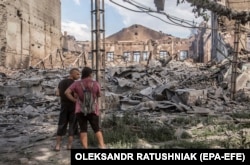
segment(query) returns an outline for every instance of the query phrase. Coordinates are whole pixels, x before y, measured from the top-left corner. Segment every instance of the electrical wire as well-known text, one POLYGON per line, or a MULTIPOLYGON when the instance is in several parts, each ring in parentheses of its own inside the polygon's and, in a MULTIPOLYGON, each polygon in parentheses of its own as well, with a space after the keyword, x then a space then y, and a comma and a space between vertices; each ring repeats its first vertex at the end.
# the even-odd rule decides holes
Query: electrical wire
MULTIPOLYGON (((134 12, 141 13, 145 13, 162 21, 166 23, 171 25, 178 26, 186 28, 190 28, 195 29, 193 28, 201 29, 199 28, 205 29, 218 30, 218 28, 202 27, 198 26, 194 26, 194 22, 195 21, 192 21, 181 19, 177 17, 170 15, 164 12, 161 12, 153 10, 150 8, 144 5, 133 0, 124 0, 124 2, 126 2, 135 7, 139 9, 140 10, 135 10, 115 2, 112 0, 109 1, 121 7, 134 12), (171 21, 172 22, 167 22, 167 21, 159 17, 152 14, 150 13, 155 13, 165 15, 169 21, 171 21), (187 25, 183 25, 183 23, 187 24, 187 25), (188 23, 190 22, 193 23, 193 24, 188 23), (187 26, 188 24, 190 26, 187 26)), ((221 55, 228 59, 230 63, 232 62, 231 59, 223 54, 221 55)))
MULTIPOLYGON (((168 16, 172 17, 175 19, 178 19, 183 22, 189 22, 194 24, 194 21, 193 21, 182 19, 179 18, 169 14, 166 15, 170 15, 168 16)), ((130 0, 133 2, 142 6, 135 6, 138 7, 142 8, 143 5, 144 7, 144 5, 140 3, 133 0, 130 0)), ((157 12, 159 11, 151 10, 149 7, 149 11, 157 12)), ((144 9, 146 10, 147 8, 145 5, 144 9)), ((135 4, 130 3, 133 5, 135 4)), ((195 24, 197 24, 196 22, 195 24)), ((129 0, 128 1, 129 3, 129 0)))
MULTIPOLYGON (((172 16, 164 12, 162 12, 151 10, 147 10, 149 11, 144 11, 145 13, 152 12, 164 15, 173 23, 171 25, 179 26, 181 27, 194 29, 192 28, 203 28, 217 30, 217 28, 202 27, 198 26, 194 26, 194 20, 193 23, 193 24, 188 23, 188 22, 192 22, 192 21, 188 21, 188 20, 181 19, 177 17, 172 16), (183 23, 188 24, 186 25, 185 25, 181 24, 183 23), (175 22, 175 21, 179 21, 179 22, 175 22), (189 25, 190 26, 186 26, 188 25, 189 25), (180 21, 181 23, 179 23, 180 21)), ((128 0, 126 2, 130 3, 130 4, 135 6, 136 7, 140 9, 145 9, 147 8, 143 8, 140 6, 136 5, 132 3, 128 0)), ((157 18, 156 15, 155 17, 157 18)))
POLYGON ((153 15, 146 11, 140 10, 134 10, 119 4, 120 3, 117 3, 112 0, 109 1, 113 3, 116 5, 131 11, 139 13, 145 13, 162 21, 166 23, 171 25, 175 25, 175 24, 168 22, 161 18, 153 15))
POLYGON ((162 12, 156 11, 144 6, 145 5, 138 6, 140 5, 136 5, 141 3, 136 2, 132 3, 130 0, 126 0, 123 2, 126 2, 136 7, 141 10, 136 10, 126 7, 125 6, 115 2, 112 0, 109 1, 113 3, 115 3, 114 4, 131 11, 139 13, 145 13, 162 21, 166 23, 171 25, 176 26, 187 28, 196 29, 194 28, 198 29, 202 28, 209 29, 217 30, 217 27, 216 29, 214 28, 206 27, 194 26, 194 24, 195 22, 193 21, 181 19, 177 17, 175 17, 164 12, 162 12), (165 20, 161 18, 149 13, 152 13, 161 14, 166 16, 170 22, 168 22, 165 20), (190 22, 194 23, 192 24, 188 23, 190 22), (187 24, 187 25, 183 25, 183 23, 187 24), (175 22, 175 21, 179 21, 180 22, 175 22), (187 26, 188 24, 190 26, 187 26), (135 4, 136 3, 138 4, 135 4))

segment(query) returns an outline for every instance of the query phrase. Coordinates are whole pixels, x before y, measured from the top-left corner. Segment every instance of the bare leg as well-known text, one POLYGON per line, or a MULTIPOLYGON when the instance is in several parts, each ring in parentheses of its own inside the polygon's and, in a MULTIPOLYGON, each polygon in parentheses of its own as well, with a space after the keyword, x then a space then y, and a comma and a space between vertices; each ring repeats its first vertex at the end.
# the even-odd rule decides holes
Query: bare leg
POLYGON ((57 136, 56 139, 56 143, 55 150, 59 151, 60 149, 61 144, 62 136, 57 136))
POLYGON ((86 149, 88 148, 88 141, 87 132, 81 132, 80 134, 80 138, 83 148, 86 149))
POLYGON ((107 148, 106 147, 104 143, 103 136, 101 131, 99 131, 95 133, 97 140, 98 140, 99 148, 103 149, 107 148))
POLYGON ((67 149, 70 150, 72 147, 73 140, 73 136, 69 136, 68 139, 67 149))

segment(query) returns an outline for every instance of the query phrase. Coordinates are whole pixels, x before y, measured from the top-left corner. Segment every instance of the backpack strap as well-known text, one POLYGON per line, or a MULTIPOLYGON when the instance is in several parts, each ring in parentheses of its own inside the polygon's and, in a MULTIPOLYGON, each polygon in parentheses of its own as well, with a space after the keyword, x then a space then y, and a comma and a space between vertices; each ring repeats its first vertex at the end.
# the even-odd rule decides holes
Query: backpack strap
MULTIPOLYGON (((92 91, 93 93, 93 89, 94 81, 92 81, 91 84, 91 90, 90 90, 92 94, 93 95, 92 91)), ((96 103, 96 100, 93 96, 92 98, 94 103, 96 103)))
MULTIPOLYGON (((82 81, 80 83, 83 90, 87 90, 86 89, 83 84, 82 81)), ((92 80, 91 87, 91 91, 93 88, 94 80, 93 82, 92 80)))
POLYGON ((82 82, 82 80, 80 83, 83 90, 85 90, 85 88, 82 82))
POLYGON ((92 80, 91 87, 91 91, 93 88, 94 80, 93 82, 92 80))

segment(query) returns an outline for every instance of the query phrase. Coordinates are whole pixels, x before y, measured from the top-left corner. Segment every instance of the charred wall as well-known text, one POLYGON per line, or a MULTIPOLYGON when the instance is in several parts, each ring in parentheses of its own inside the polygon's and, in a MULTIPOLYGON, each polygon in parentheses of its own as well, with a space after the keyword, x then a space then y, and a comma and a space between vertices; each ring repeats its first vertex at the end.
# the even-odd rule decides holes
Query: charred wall
POLYGON ((60 47, 61 27, 61 4, 60 0, 41 0, 0 0, 0 18, 1 22, 0 27, 0 48, 1 52, 0 55, 0 65, 10 68, 26 68, 36 63, 60 47))

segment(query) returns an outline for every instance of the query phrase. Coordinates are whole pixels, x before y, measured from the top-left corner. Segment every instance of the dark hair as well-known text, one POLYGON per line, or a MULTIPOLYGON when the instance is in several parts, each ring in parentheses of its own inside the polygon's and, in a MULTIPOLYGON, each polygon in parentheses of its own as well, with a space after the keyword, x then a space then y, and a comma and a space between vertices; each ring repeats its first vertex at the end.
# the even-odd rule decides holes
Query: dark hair
POLYGON ((90 76, 92 73, 93 72, 91 68, 87 67, 84 67, 82 70, 82 79, 90 76))
POLYGON ((73 74, 74 71, 79 71, 79 69, 77 68, 72 68, 71 70, 70 68, 69 74, 73 74))

